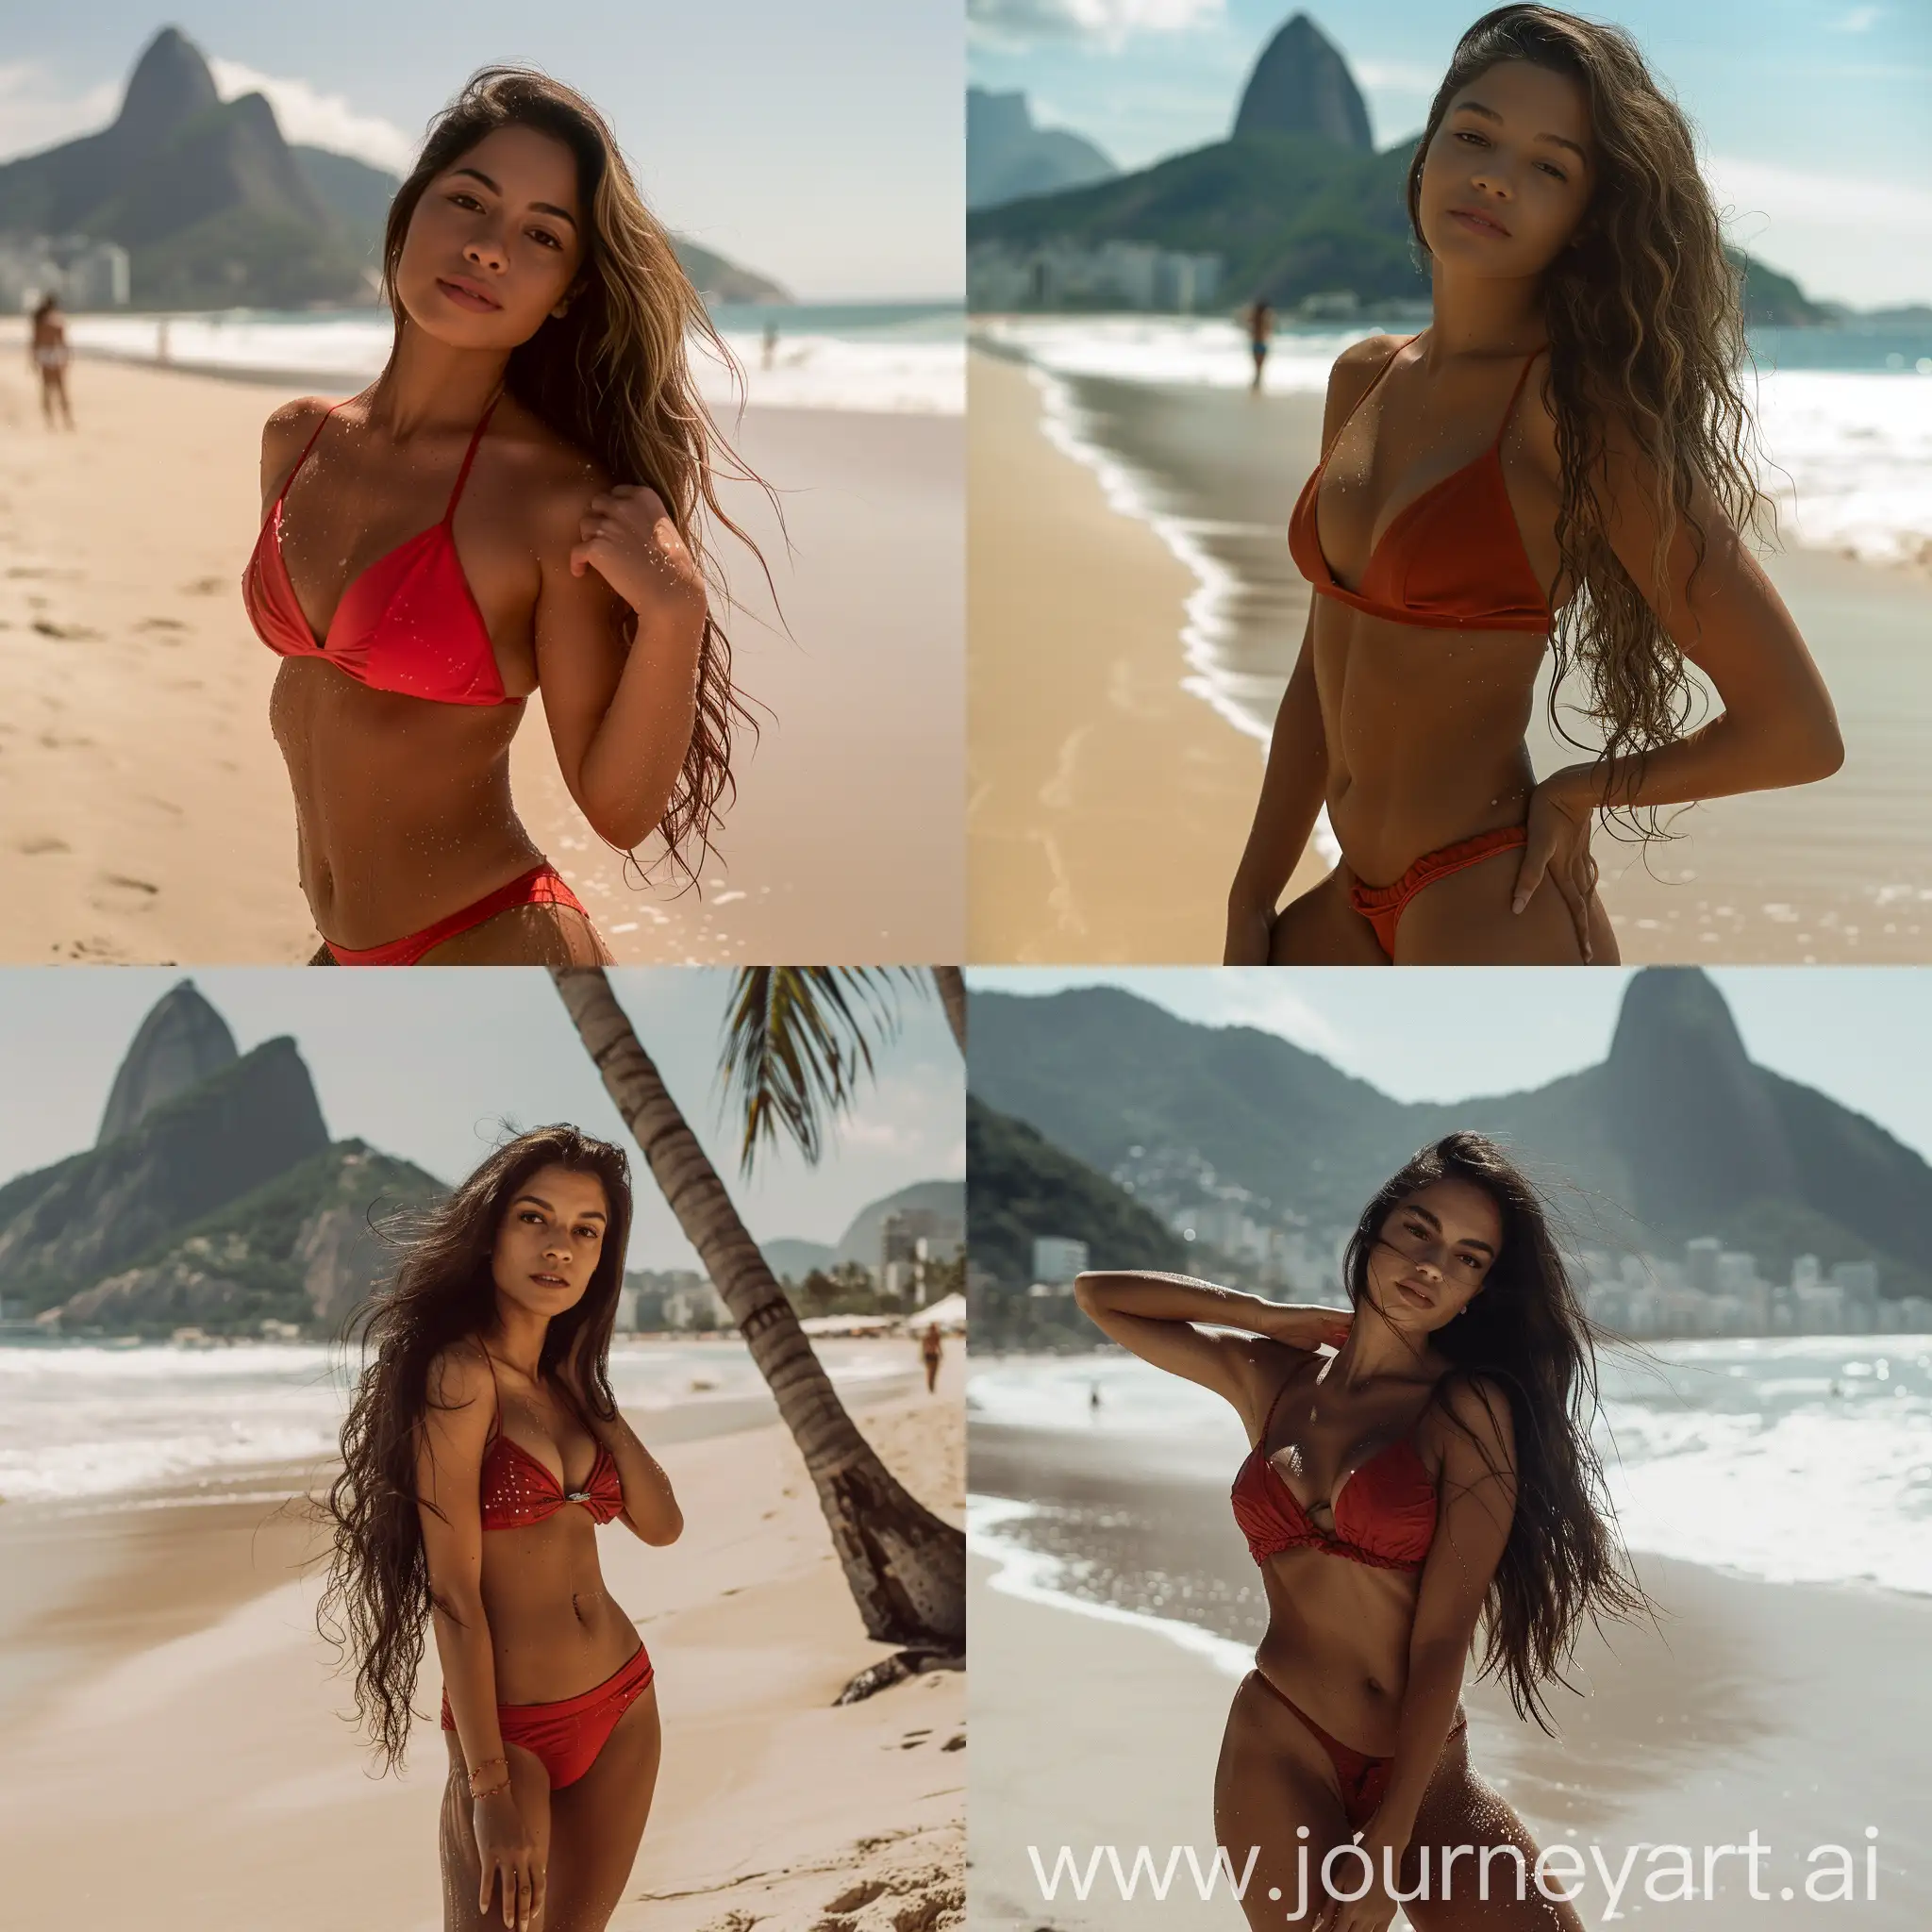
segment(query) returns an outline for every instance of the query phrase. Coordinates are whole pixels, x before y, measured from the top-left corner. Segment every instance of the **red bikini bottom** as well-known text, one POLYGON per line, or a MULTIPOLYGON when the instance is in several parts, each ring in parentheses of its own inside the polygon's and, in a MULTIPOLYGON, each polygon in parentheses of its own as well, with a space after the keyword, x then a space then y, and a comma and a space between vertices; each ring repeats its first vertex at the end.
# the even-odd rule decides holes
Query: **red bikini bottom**
POLYGON ((1353 882, 1348 892, 1351 908, 1370 923, 1382 951, 1392 960, 1397 924, 1407 905, 1425 887, 1505 851, 1525 846, 1526 827, 1515 826, 1491 830, 1424 855, 1392 884, 1374 888, 1353 882))
MULTIPOLYGON (((1254 1675, 1321 1743, 1333 1764, 1339 1783, 1346 1820, 1352 1832, 1365 1828, 1384 1798, 1393 1762, 1392 1757, 1374 1757, 1359 1752, 1332 1737, 1257 1670, 1254 1675)), ((1467 1714, 1459 1708, 1444 1743, 1467 1728, 1467 1714)))
MULTIPOLYGON (((553 1790, 574 1784, 589 1772, 620 1719, 654 1679, 654 1668, 642 1643, 630 1659, 608 1678, 591 1690, 570 1699, 525 1706, 498 1705, 499 1725, 504 1741, 529 1751, 541 1761, 553 1790)), ((456 1728, 445 1690, 440 1721, 444 1731, 456 1728)))
POLYGON ((589 916, 562 878, 546 859, 516 879, 414 934, 373 948, 354 949, 325 941, 335 964, 344 966, 378 966, 415 965, 435 945, 473 928, 502 911, 525 906, 554 905, 589 916))

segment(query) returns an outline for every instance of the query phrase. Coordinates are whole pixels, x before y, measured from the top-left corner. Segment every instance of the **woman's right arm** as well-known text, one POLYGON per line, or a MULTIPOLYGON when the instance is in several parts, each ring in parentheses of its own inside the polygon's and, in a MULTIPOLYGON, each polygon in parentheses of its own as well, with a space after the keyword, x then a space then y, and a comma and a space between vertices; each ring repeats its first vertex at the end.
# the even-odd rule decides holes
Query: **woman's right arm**
POLYGON ((1255 1428, 1257 1387, 1277 1387, 1279 1374, 1258 1374, 1259 1355, 1249 1337, 1259 1337, 1299 1350, 1311 1351, 1324 1342, 1338 1346, 1346 1337, 1351 1317, 1341 1309, 1278 1303, 1193 1278, 1156 1273, 1109 1271, 1083 1273, 1074 1283, 1075 1303, 1108 1337, 1151 1364, 1211 1389, 1230 1402, 1255 1428), (1241 1333, 1208 1333, 1199 1324, 1241 1333))
POLYGON ((418 1501, 433 1606, 432 1622, 445 1689, 465 1763, 472 1773, 473 1819, 481 1865, 480 1911, 487 1911, 500 1873, 507 1922, 513 1907, 520 1929, 541 1909, 545 1875, 516 1804, 498 1718, 493 1653, 481 1591, 481 1465, 495 1407, 494 1381, 479 1350, 470 1346, 449 1348, 432 1366, 418 1454, 418 1501))
POLYGON ((1307 842, 1325 797, 1328 773, 1327 748, 1313 668, 1311 607, 1301 649, 1274 722, 1260 795, 1249 837, 1229 892, 1224 964, 1264 965, 1269 961, 1271 926, 1280 896, 1307 842))

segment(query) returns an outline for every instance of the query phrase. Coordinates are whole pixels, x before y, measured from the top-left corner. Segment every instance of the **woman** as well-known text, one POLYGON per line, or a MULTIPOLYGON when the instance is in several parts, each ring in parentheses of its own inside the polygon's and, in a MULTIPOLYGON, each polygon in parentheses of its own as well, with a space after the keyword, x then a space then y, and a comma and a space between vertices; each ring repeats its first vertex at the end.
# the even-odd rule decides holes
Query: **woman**
POLYGON ((1462 37, 1407 174, 1408 214, 1430 268, 1434 320, 1419 337, 1364 340, 1338 358, 1328 385, 1322 458, 1293 511, 1290 548, 1314 591, 1301 652, 1279 709, 1255 824, 1229 894, 1227 963, 1576 963, 1617 958, 1589 849, 1595 813, 1625 813, 1827 777, 1843 758, 1830 698, 1790 614, 1740 536, 1759 508, 1738 367, 1743 349, 1739 286, 1685 119, 1620 30, 1533 5, 1490 12, 1462 37), (1557 681, 1573 670, 1602 750, 1537 782, 1524 738, 1545 648, 1557 681), (1335 872, 1276 913, 1276 905, 1324 804, 1342 856, 1335 872), (1724 708, 1695 731, 1687 662, 1707 676, 1724 708))
POLYGON ((28 358, 40 375, 44 422, 50 430, 56 426, 56 404, 68 429, 75 427, 65 376, 72 357, 58 297, 50 293, 42 299, 32 315, 28 358))
POLYGON ((325 943, 313 964, 590 963, 608 958, 581 906, 522 826, 510 799, 508 755, 526 700, 537 690, 565 787, 597 834, 626 851, 656 831, 688 876, 707 847, 729 777, 730 733, 744 710, 730 683, 728 642, 708 610, 698 523, 703 512, 735 531, 715 496, 714 467, 724 454, 694 389, 684 343, 693 330, 725 354, 597 110, 567 87, 534 72, 501 67, 481 72, 436 123, 389 212, 382 271, 396 326, 390 363, 367 391, 336 406, 305 397, 269 418, 262 442, 263 525, 242 586, 261 641, 282 657, 270 713, 294 787, 300 878, 325 943))
POLYGON ((1109 1337, 1155 1365, 1215 1390, 1241 1413, 1253 1447, 1234 1484, 1233 1508, 1263 1576, 1270 1624, 1230 1711, 1215 1789, 1217 1835, 1240 1873, 1251 1846, 1259 1848, 1243 1901, 1250 1925, 1277 1932, 1299 1899, 1315 1932, 1383 1932, 1394 1911, 1383 1868, 1412 1892, 1426 1849, 1433 1896, 1405 1905, 1417 1932, 1560 1927, 1582 1932, 1576 1913, 1530 1884, 1516 1899, 1511 1857, 1491 1858, 1491 1897, 1474 1898, 1476 1859, 1451 1868, 1444 1900, 1441 1847, 1515 1845, 1534 1874, 1537 1852, 1521 1822, 1471 1767, 1458 1691, 1473 1636, 1487 1612, 1486 1667, 1503 1674, 1519 1712, 1544 1720, 1540 1687, 1560 1668, 1582 1619, 1641 1607, 1606 1524, 1587 1417, 1595 1384, 1589 1338, 1536 1192, 1492 1142, 1457 1133, 1417 1154, 1368 1204, 1344 1256, 1353 1315, 1281 1305, 1175 1276, 1087 1274, 1074 1286, 1079 1305, 1109 1337))
POLYGON ((641 1840, 658 1772, 659 1730, 651 1662, 633 1624, 601 1580, 594 1528, 615 1518, 648 1544, 675 1541, 683 1523, 665 1474, 615 1408, 607 1369, 632 1207, 625 1155, 566 1125, 525 1133, 498 1150, 433 1213, 367 1316, 368 1360, 342 1436, 343 1471, 329 1493, 335 1544, 321 1622, 354 1656, 358 1709, 387 1767, 404 1758, 425 1622, 433 1624, 442 1672, 449 1769, 440 1832, 445 1928, 479 1932, 496 1911, 520 1932, 598 1932, 617 1903, 641 1840))

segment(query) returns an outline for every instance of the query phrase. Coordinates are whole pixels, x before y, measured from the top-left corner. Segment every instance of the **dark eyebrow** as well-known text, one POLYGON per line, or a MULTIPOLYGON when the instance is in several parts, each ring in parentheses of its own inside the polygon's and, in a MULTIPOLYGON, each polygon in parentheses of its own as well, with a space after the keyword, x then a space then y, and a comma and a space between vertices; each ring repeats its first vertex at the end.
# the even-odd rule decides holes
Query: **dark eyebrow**
MULTIPOLYGON (((465 166, 451 171, 454 175, 466 175, 477 180, 500 196, 504 192, 498 184, 474 166, 465 166)), ((557 217, 570 224, 575 231, 578 226, 575 217, 566 210, 554 205, 538 202, 529 205, 533 210, 557 217)))
MULTIPOLYGON (((546 1211, 555 1211, 553 1204, 547 1200, 531 1192, 525 1192, 516 1197, 516 1205, 527 1202, 540 1207, 546 1211)), ((603 1221, 608 1218, 602 1210, 587 1209, 577 1218, 584 1219, 595 1218, 603 1221)))
MULTIPOLYGON (((1439 1235, 1443 1232, 1441 1221, 1431 1211, 1418 1202, 1411 1201, 1404 1205, 1404 1210, 1424 1220, 1439 1235)), ((1456 1245, 1480 1249, 1491 1258, 1495 1258, 1496 1251, 1491 1245, 1476 1238, 1464 1237, 1457 1240, 1456 1245)))
MULTIPOLYGON (((1581 146, 1562 136, 1545 132, 1538 134, 1534 138, 1567 149, 1575 154, 1579 160, 1588 165, 1589 156, 1581 146)), ((1504 116, 1485 105, 1474 101, 1466 101, 1457 104, 1452 111, 1471 111, 1501 125, 1504 116)))

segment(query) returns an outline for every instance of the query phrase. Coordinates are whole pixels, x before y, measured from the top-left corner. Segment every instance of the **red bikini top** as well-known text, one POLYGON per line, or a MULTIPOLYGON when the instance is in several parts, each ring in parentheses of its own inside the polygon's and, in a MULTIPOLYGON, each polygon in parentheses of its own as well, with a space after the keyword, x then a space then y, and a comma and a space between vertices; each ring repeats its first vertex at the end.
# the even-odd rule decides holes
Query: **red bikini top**
POLYGON ((1492 443, 1475 458, 1405 505, 1374 546, 1357 591, 1338 583, 1321 544, 1318 513, 1320 485, 1329 456, 1353 415, 1392 364, 1400 348, 1388 358, 1331 441, 1300 494, 1290 521, 1291 557, 1316 592, 1380 618, 1416 626, 1547 634, 1555 619, 1526 553, 1506 487, 1500 457, 1501 441, 1536 355, 1526 360, 1492 443))
POLYGON ((342 592, 325 639, 318 642, 289 579, 281 550, 281 516, 286 494, 337 406, 325 412, 265 519, 242 578, 243 603, 258 635, 268 647, 282 657, 320 657, 371 689, 452 704, 489 706, 508 702, 485 623, 458 559, 453 538, 453 517, 479 441, 495 406, 494 398, 475 427, 442 519, 372 562, 342 592))
POLYGON ((500 1397, 496 1430, 485 1452, 481 1467, 481 1527, 485 1532, 527 1526, 546 1520, 569 1504, 582 1505, 595 1524, 607 1524, 622 1513, 625 1506, 621 1477, 608 1450, 600 1442, 583 1489, 566 1491, 545 1464, 500 1430, 500 1397))
POLYGON ((1313 1548, 1372 1567, 1410 1572, 1420 1571, 1433 1542, 1439 1503, 1436 1490, 1409 1437, 1397 1441, 1347 1474, 1332 1505, 1335 1534, 1323 1533, 1265 1455, 1267 1431, 1287 1387, 1285 1383, 1270 1410, 1259 1441, 1240 1468, 1231 1491, 1232 1510, 1257 1562, 1290 1549, 1313 1548))

